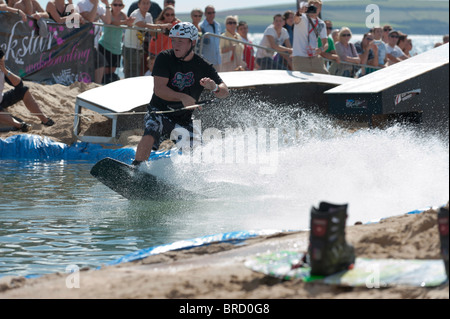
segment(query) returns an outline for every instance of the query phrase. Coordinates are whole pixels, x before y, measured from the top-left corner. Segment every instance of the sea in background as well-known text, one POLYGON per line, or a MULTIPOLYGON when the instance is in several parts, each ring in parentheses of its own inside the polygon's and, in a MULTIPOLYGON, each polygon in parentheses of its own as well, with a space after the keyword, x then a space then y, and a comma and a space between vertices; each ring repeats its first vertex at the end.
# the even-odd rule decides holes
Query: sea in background
MULTIPOLYGON (((357 221, 366 222, 447 203, 449 191, 449 152, 448 137, 429 132, 425 133, 416 128, 396 125, 386 129, 362 129, 354 133, 339 127, 330 119, 306 111, 300 122, 291 118, 289 112, 251 112, 263 108, 277 109, 269 101, 255 103, 251 99, 239 102, 248 106, 242 114, 244 121, 259 123, 262 127, 275 121, 282 127, 299 127, 297 141, 281 145, 276 151, 277 169, 271 174, 262 174, 259 165, 186 165, 175 167, 176 178, 184 184, 214 188, 217 197, 205 199, 162 201, 128 201, 105 187, 89 174, 93 162, 0 160, 0 276, 11 275, 26 276, 65 271, 75 267, 97 267, 137 250, 176 241, 232 231, 272 229, 285 230, 308 229, 310 208, 323 200, 349 204, 349 225, 357 221)), ((419 36, 414 46, 419 50, 431 49, 440 36, 419 36)))

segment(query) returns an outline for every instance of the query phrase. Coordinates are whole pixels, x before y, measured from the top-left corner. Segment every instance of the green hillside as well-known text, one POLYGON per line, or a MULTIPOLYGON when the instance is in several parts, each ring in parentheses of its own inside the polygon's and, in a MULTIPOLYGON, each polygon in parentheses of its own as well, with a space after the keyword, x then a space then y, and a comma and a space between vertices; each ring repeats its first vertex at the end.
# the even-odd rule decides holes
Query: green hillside
MULTIPOLYGON (((449 33, 449 1, 411 1, 389 0, 369 0, 347 1, 325 1, 322 12, 322 19, 327 19, 333 21, 334 27, 339 28, 343 26, 349 26, 354 33, 363 33, 367 31, 366 23, 366 19, 370 13, 366 13, 366 7, 370 4, 376 4, 380 9, 380 25, 388 24, 408 34, 433 34, 437 35, 449 33)), ((231 15, 238 15, 239 19, 247 22, 250 28, 250 32, 256 33, 263 32, 268 25, 271 24, 273 16, 278 13, 283 13, 288 10, 295 10, 295 1, 292 1, 292 5, 288 4, 282 4, 264 7, 234 10, 217 12, 216 19, 223 25, 226 16, 231 15)), ((178 15, 183 21, 190 21, 189 15, 178 15)))

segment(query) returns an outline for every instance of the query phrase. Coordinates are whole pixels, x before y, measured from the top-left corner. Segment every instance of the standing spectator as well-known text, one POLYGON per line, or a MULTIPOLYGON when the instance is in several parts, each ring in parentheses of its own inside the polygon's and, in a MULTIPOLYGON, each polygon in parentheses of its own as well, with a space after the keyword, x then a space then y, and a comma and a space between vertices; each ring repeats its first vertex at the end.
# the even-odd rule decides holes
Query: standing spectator
MULTIPOLYGON (((145 39, 143 44, 144 46, 144 60, 148 60, 149 56, 155 53, 150 53, 151 41, 151 36, 149 32, 145 33, 145 39)), ((163 6, 163 10, 169 6, 173 7, 174 11, 175 9, 175 0, 164 0, 163 6)), ((159 17, 163 14, 161 8, 159 14, 155 17, 152 16, 153 20, 154 21, 161 20, 159 17)), ((175 21, 171 24, 173 25, 179 22, 181 22, 179 19, 175 18, 175 21)), ((147 64, 145 64, 144 72, 145 71, 149 71, 148 67, 147 69, 147 64)), ((167 48, 169 48, 169 45, 166 45, 167 48)), ((151 12, 151 8, 150 6, 150 10, 151 12)), ((171 44, 170 47, 171 49, 171 44)))
POLYGON ((48 19, 49 17, 48 13, 43 10, 43 9, 37 1, 38 0, 20 0, 14 3, 14 8, 22 10, 25 14, 32 17, 36 22, 37 28, 40 36, 45 38, 48 34, 48 30, 47 25, 44 19, 48 19))
MULTIPOLYGON (((111 24, 111 11, 105 9, 110 9, 108 0, 101 0, 106 7, 100 5, 98 0, 81 0, 77 5, 78 11, 87 22, 97 22, 101 19, 105 24, 111 24)), ((95 75, 94 80, 96 84, 101 84, 103 79, 104 73, 105 60, 103 55, 98 50, 98 43, 100 36, 101 30, 99 26, 95 26, 94 50, 95 58, 95 75)))
POLYGON ((170 5, 171 6, 175 7, 175 0, 164 0, 164 8, 170 5))
MULTIPOLYGON (((153 21, 156 21, 157 18, 160 14, 162 10, 161 8, 156 2, 152 1, 151 2, 150 6, 147 12, 151 14, 153 21)), ((138 6, 138 2, 140 1, 134 1, 130 6, 128 10, 127 16, 131 16, 131 15, 135 10, 139 8, 138 6)))
MULTIPOLYGON (((111 9, 110 5, 108 0, 101 0, 104 6, 100 5, 99 0, 82 0, 77 3, 77 10, 83 17, 87 21, 93 23, 102 20, 104 24, 111 24, 111 11, 105 9, 111 9)), ((98 41, 100 36, 100 31, 96 32, 96 41, 98 41)))
MULTIPOLYGON (((217 71, 220 71, 221 62, 221 58, 219 44, 220 46, 220 39, 216 37, 203 36, 202 40, 203 44, 199 46, 203 49, 200 53, 206 60, 212 64, 217 71)), ((218 35, 222 34, 220 24, 215 21, 215 16, 216 12, 214 6, 208 5, 205 9, 205 15, 206 19, 200 24, 202 34, 210 33, 218 35)))
POLYGON ((283 16, 285 23, 283 27, 288 31, 290 43, 293 44, 294 36, 294 20, 295 14, 293 11, 289 10, 283 14, 283 16))
POLYGON ((333 40, 334 45, 337 41, 338 43, 339 38, 339 36, 338 38, 339 32, 341 30, 337 29, 335 29, 331 32, 331 36, 333 40))
MULTIPOLYGON (((283 18, 281 14, 276 14, 273 19, 273 24, 267 27, 264 33, 263 39, 261 41, 260 46, 268 47, 279 52, 283 53, 292 54, 292 48, 289 39, 289 35, 286 29, 283 28, 284 22, 283 18)), ((283 63, 285 56, 284 54, 282 59, 275 61, 273 57, 275 52, 259 48, 256 54, 256 62, 260 67, 261 70, 270 69, 280 69, 285 70, 287 69, 283 63)), ((285 59, 289 59, 288 57, 285 59)))
MULTIPOLYGON (((224 39, 220 39, 221 58, 222 60, 221 71, 224 72, 241 70, 245 70, 246 64, 243 60, 244 45, 240 43, 224 39)), ((225 21, 226 25, 226 31, 221 35, 223 36, 241 41, 243 40, 237 32, 237 18, 233 16, 228 16, 225 21)))
MULTIPOLYGON (((289 39, 291 46, 291 48, 293 43, 294 27, 294 18, 295 14, 293 11, 289 10, 283 14, 283 18, 284 22, 283 27, 287 30, 289 35, 289 39)), ((281 54, 277 53, 274 58, 275 61, 281 60, 285 68, 290 70, 292 69, 291 65, 290 60, 283 59, 283 57, 281 54)))
POLYGON ((405 52, 405 48, 407 43, 407 39, 408 35, 401 33, 399 33, 399 37, 398 39, 397 46, 401 49, 404 54, 405 52))
POLYGON ((79 19, 80 23, 84 23, 84 19, 82 17, 79 13, 75 12, 74 7, 70 11, 67 9, 69 5, 72 5, 72 0, 69 0, 66 4, 65 0, 50 0, 47 4, 46 8, 46 12, 49 14, 49 18, 54 20, 57 24, 64 24, 68 20, 79 19))
POLYGON ((120 67, 121 56, 122 52, 122 38, 123 34, 122 29, 118 27, 121 25, 133 26, 134 18, 128 18, 125 13, 121 11, 124 7, 123 0, 113 0, 111 4, 112 8, 111 20, 111 24, 117 27, 111 27, 105 26, 101 37, 99 41, 99 51, 105 58, 105 70, 103 82, 106 84, 120 79, 115 73, 117 67, 120 67))
POLYGON ((378 50, 378 66, 380 67, 384 67, 386 63, 386 44, 382 41, 383 29, 380 27, 376 27, 372 29, 372 34, 374 38, 374 42, 377 46, 378 50))
POLYGON ((33 19, 38 20, 42 18, 47 19, 49 18, 49 16, 40 5, 37 0, 20 0, 16 2, 15 1, 14 8, 22 10, 26 14, 32 17, 33 19))
MULTIPOLYGON (((152 17, 152 21, 156 21, 159 15, 161 14, 162 10, 160 6, 154 1, 150 1, 150 6, 148 10, 148 13, 150 13, 152 17)), ((149 50, 149 45, 151 40, 151 36, 149 32, 145 32, 144 37, 143 43, 142 45, 144 53, 144 61, 148 59, 149 55, 148 48, 149 50)), ((138 2, 140 1, 135 1, 129 7, 127 15, 130 17, 133 12, 137 9, 138 9, 138 2)), ((147 65, 146 66, 145 64, 144 71, 148 71, 147 65)))
POLYGON ((1 2, 4 0, 0 0, 0 7, 0 11, 5 11, 18 14, 21 18, 23 22, 26 22, 27 20, 27 16, 22 10, 18 9, 16 9, 6 4, 1 2))
MULTIPOLYGON (((332 34, 333 27, 332 23, 330 20, 326 20, 325 23, 326 24, 327 36, 328 49, 324 52, 321 53, 321 56, 326 59, 336 61, 334 62, 340 63, 340 59, 336 52, 335 46, 335 42, 333 38, 331 32, 332 34)), ((318 39, 319 43, 319 47, 322 47, 322 42, 321 38, 318 39)))
POLYGON ((198 8, 194 8, 191 12, 191 16, 192 24, 196 27, 198 31, 198 35, 199 39, 196 43, 195 49, 195 53, 199 54, 201 38, 202 38, 203 34, 202 35, 200 24, 203 16, 203 12, 202 10, 198 8))
MULTIPOLYGON (((340 29, 339 37, 339 41, 335 44, 336 48, 336 51, 339 56, 341 61, 354 64, 360 64, 360 58, 353 43, 350 42, 352 35, 351 31, 348 27, 344 27, 340 29)), ((330 74, 341 76, 350 77, 354 77, 357 70, 356 66, 342 63, 337 63, 333 62, 330 68, 330 74)))
POLYGON ((326 52, 328 45, 326 25, 319 17, 322 7, 322 0, 309 0, 306 6, 302 6, 297 13, 294 20, 295 21, 293 51, 293 70, 298 71, 317 73, 328 74, 326 67, 320 53, 326 52), (322 47, 319 48, 319 38, 321 39, 322 47), (308 13, 308 8, 314 9, 308 13))
POLYGON ((383 28, 383 30, 382 39, 384 43, 388 43, 389 37, 389 33, 393 30, 392 26, 388 25, 384 25, 383 28))
MULTIPOLYGON (((332 21, 328 20, 325 20, 324 22, 326 26, 326 31, 327 37, 328 49, 324 52, 328 52, 335 51, 335 46, 334 44, 335 42, 332 36, 333 26, 332 21)), ((321 38, 318 39, 320 45, 322 45, 321 40, 321 38)))
POLYGON ((200 23, 203 16, 203 12, 202 10, 198 8, 195 8, 191 11, 191 15, 192 23, 199 31, 200 33, 200 23))
POLYGON ((389 39, 386 47, 387 49, 387 57, 390 65, 400 62, 408 58, 403 52, 397 45, 398 39, 400 35, 399 31, 393 30, 389 33, 389 39))
MULTIPOLYGON (((143 46, 144 36, 142 31, 126 29, 125 32, 122 53, 124 61, 124 73, 126 78, 140 76, 144 74, 144 51, 143 46)), ((163 28, 170 29, 171 25, 159 25, 153 24, 153 20, 151 15, 148 11, 150 6, 150 0, 139 0, 138 5, 138 9, 132 12, 130 17, 134 19, 133 25, 140 28, 155 29, 160 27, 163 28)))
POLYGON ((411 53, 412 47, 413 49, 412 39, 407 39, 407 42, 405 46, 404 52, 407 57, 408 55, 408 58, 412 56, 411 53))
MULTIPOLYGON (((374 37, 372 33, 368 32, 369 33, 364 34, 362 41, 355 42, 355 47, 359 55, 361 64, 369 65, 373 66, 378 67, 378 48, 374 41, 374 37)), ((361 68, 361 76, 371 73, 378 69, 364 67, 366 68, 361 68)))
MULTIPOLYGON (((254 47, 251 45, 246 45, 244 46, 243 59, 247 66, 246 69, 250 71, 255 69, 255 58, 254 47)), ((252 44, 252 43, 248 38, 248 31, 249 29, 248 24, 244 21, 240 21, 237 30, 242 39, 242 41, 252 44)))
MULTIPOLYGON (((156 33, 152 38, 150 42, 149 49, 149 53, 156 56, 162 51, 167 50, 172 48, 172 44, 171 40, 168 35, 161 33, 156 33)), ((180 21, 175 17, 175 10, 173 6, 169 5, 163 9, 160 15, 155 22, 157 24, 165 24, 169 26, 168 29, 169 29, 180 21)))

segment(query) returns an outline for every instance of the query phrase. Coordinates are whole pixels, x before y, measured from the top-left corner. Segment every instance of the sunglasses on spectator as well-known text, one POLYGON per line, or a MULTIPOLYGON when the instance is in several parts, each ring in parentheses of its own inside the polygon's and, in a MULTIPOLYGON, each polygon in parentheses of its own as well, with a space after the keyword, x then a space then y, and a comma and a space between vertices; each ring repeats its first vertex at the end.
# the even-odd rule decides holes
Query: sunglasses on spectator
POLYGON ((123 7, 124 5, 123 4, 119 4, 115 3, 116 4, 112 4, 112 6, 119 7, 123 7))
POLYGON ((383 31, 385 32, 389 32, 393 30, 390 28, 384 28, 383 31))
POLYGON ((332 27, 327 27, 327 30, 332 30, 334 28, 332 27))
POLYGON ((342 34, 342 37, 349 37, 352 35, 350 34, 342 34))
POLYGON ((200 14, 196 15, 193 15, 193 17, 200 17, 201 19, 202 15, 200 14))
POLYGON ((206 14, 215 14, 217 12, 214 11, 210 11, 212 12, 206 12, 206 14))
POLYGON ((168 17, 171 16, 175 16, 175 14, 171 13, 173 14, 169 14, 167 13, 163 15, 168 17))
POLYGON ((229 21, 226 23, 231 25, 232 24, 236 25, 238 23, 234 21, 229 21))
POLYGON ((372 38, 366 38, 366 40, 371 41, 375 40, 372 38))

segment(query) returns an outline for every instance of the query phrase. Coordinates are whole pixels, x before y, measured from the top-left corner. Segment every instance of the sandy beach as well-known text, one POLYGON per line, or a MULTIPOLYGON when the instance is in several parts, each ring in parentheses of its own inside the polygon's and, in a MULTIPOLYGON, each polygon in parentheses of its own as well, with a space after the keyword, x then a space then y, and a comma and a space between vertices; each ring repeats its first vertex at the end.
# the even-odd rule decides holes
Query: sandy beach
MULTIPOLYGON (((306 283, 299 280, 283 281, 251 270, 243 263, 260 247, 272 247, 273 251, 281 247, 293 247, 296 243, 299 250, 306 249, 308 238, 308 232, 293 232, 257 237, 246 241, 244 245, 237 246, 230 244, 219 243, 181 251, 174 251, 148 257, 140 261, 105 267, 98 270, 84 269, 79 273, 79 288, 67 288, 68 274, 53 274, 34 279, 27 279, 16 277, 0 278, 0 298, 19 298, 92 299, 129 298, 192 299, 332 299, 449 299, 449 283, 435 288, 428 288, 401 286, 379 289, 338 287, 317 283, 306 283)), ((366 225, 358 225, 347 227, 347 240, 354 245, 358 257, 379 258, 440 259, 440 242, 438 233, 436 211, 429 210, 420 214, 399 216, 383 220, 379 223, 366 225)))
MULTIPOLYGON (((244 265, 245 261, 257 252, 264 251, 269 247, 274 250, 281 248, 295 248, 301 251, 306 250, 309 233, 305 231, 263 236, 247 240, 244 245, 237 246, 229 244, 219 243, 182 251, 174 251, 150 257, 140 261, 114 266, 103 267, 99 270, 83 269, 80 273, 80 288, 68 288, 66 284, 68 274, 52 274, 32 279, 17 277, 8 277, 0 278, 0 298, 53 298, 74 299, 83 298, 133 298, 194 299, 199 298, 224 299, 300 299, 305 298, 320 299, 327 298, 350 299, 449 299, 448 283, 436 288, 423 288, 400 286, 381 289, 353 288, 332 286, 319 283, 306 283, 299 280, 283 281, 252 271, 244 265)), ((440 241, 437 225, 437 212, 432 209, 420 214, 398 216, 386 219, 378 223, 363 225, 347 226, 347 240, 355 246, 357 257, 405 259, 440 259, 440 241)), ((47 136, 58 142, 73 144, 76 140, 72 132, 74 107, 76 96, 86 90, 97 87, 93 84, 75 83, 69 87, 59 85, 45 86, 27 82, 33 95, 44 110, 57 124, 49 128, 42 126, 36 117, 29 115, 22 102, 8 109, 14 115, 32 124, 32 130, 28 134, 47 136)), ((103 134, 105 118, 86 109, 86 114, 91 115, 89 121, 83 121, 82 131, 88 130, 92 134, 103 134)), ((129 146, 136 145, 140 137, 140 131, 123 133, 120 143, 129 146)), ((4 139, 20 132, 0 133, 0 138, 4 139)), ((441 205, 446 203, 435 203, 441 205)))

